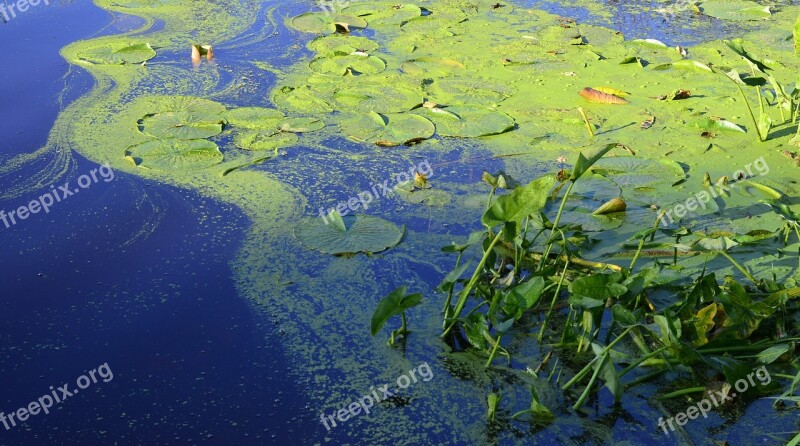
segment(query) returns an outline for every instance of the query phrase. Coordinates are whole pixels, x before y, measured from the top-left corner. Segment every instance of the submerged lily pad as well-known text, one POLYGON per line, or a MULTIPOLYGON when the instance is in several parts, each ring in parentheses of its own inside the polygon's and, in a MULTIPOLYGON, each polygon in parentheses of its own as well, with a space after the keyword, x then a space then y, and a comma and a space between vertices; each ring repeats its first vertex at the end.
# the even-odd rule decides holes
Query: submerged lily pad
POLYGON ((473 106, 454 106, 443 108, 424 108, 417 112, 434 122, 438 135, 471 138, 500 134, 513 129, 515 122, 513 118, 506 114, 495 110, 473 106))
POLYGON ((358 253, 374 253, 386 250, 399 244, 405 233, 405 226, 398 226, 391 222, 380 218, 366 215, 358 215, 341 217, 335 212, 324 218, 313 218, 302 223, 295 228, 295 236, 305 247, 321 252, 334 255, 358 253))
POLYGON ((725 20, 736 21, 745 21, 767 19, 771 17, 770 6, 764 6, 753 1, 743 0, 716 0, 702 2, 699 6, 702 13, 706 15, 725 20))
POLYGON ((351 28, 367 28, 367 22, 362 18, 344 14, 331 14, 315 12, 300 15, 291 20, 291 25, 298 30, 305 32, 321 34, 332 34, 337 32, 337 30, 341 30, 349 32, 351 28))
POLYGON ((119 45, 115 45, 96 47, 78 54, 79 59, 88 62, 96 64, 121 65, 122 64, 139 64, 155 57, 156 53, 152 48, 149 43, 139 43, 120 47, 119 45))
POLYGON ((375 56, 370 56, 365 53, 330 57, 320 57, 312 61, 309 65, 312 70, 319 73, 343 76, 347 74, 364 74, 366 75, 377 74, 385 70, 386 66, 385 62, 381 59, 375 56))
POLYGON ((370 113, 344 119, 340 124, 341 131, 348 136, 358 141, 371 142, 383 146, 395 146, 410 143, 429 138, 434 135, 435 129, 433 123, 423 117, 412 114, 389 113, 385 114, 379 114, 375 112, 370 113))
POLYGON ((207 168, 220 163, 223 159, 223 155, 219 150, 217 145, 213 142, 201 139, 187 140, 169 138, 145 142, 128 148, 125 152, 126 157, 133 161, 135 165, 151 169, 175 171, 197 170, 207 168))

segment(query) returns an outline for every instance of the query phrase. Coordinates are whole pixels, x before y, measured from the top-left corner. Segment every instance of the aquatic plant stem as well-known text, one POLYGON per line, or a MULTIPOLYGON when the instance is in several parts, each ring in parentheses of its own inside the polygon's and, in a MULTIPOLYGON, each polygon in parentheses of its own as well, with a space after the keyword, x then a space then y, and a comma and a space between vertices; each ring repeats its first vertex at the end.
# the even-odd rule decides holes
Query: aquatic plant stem
MULTIPOLYGON (((443 309, 443 319, 442 329, 445 329, 447 320, 450 318, 450 312, 451 308, 450 306, 454 289, 455 287, 455 283, 452 284, 454 285, 450 287, 443 309)), ((458 257, 456 263, 454 270, 458 270, 463 255, 463 251, 459 251, 458 257)))
POLYGON ((578 107, 578 110, 582 117, 586 125, 586 127, 589 133, 591 138, 594 138, 595 136, 594 130, 585 112, 582 107, 578 107))
POLYGON ((611 343, 602 350, 599 355, 595 356, 587 365, 562 387, 562 390, 566 390, 573 386, 577 382, 583 378, 588 372, 590 370, 591 366, 597 359, 606 354, 619 342, 636 326, 630 326, 625 330, 611 343))
POLYGON ((499 241, 502 236, 502 231, 499 231, 490 244, 476 268, 470 280, 463 290, 460 296, 448 325, 447 326, 441 336, 446 336, 456 323, 459 316, 466 304, 466 302, 472 289, 477 281, 478 277, 495 246, 499 241))
POLYGON ((575 184, 575 181, 571 181, 566 191, 558 210, 549 239, 548 239, 546 248, 541 260, 539 270, 542 270, 547 259, 551 251, 553 241, 555 232, 558 228, 563 213, 565 208, 566 202, 575 184))
POLYGON ((502 335, 501 335, 494 341, 494 345, 489 357, 485 365, 485 368, 488 368, 491 364, 495 356, 501 340, 502 339, 502 335))
POLYGON ((567 259, 558 284, 550 304, 550 306, 540 329, 537 339, 540 343, 542 341, 544 332, 553 310, 558 296, 563 283, 565 279, 566 274, 569 264, 569 259, 567 259))
POLYGON ((747 108, 750 115, 760 142, 764 142, 764 140, 759 129, 758 121, 756 119, 753 111, 747 99, 744 91, 738 83, 732 79, 732 81, 739 91, 742 98, 747 108))
POLYGON ((723 251, 718 252, 725 257, 746 277, 752 282, 756 285, 758 285, 758 281, 752 276, 750 272, 730 256, 727 252, 723 251))

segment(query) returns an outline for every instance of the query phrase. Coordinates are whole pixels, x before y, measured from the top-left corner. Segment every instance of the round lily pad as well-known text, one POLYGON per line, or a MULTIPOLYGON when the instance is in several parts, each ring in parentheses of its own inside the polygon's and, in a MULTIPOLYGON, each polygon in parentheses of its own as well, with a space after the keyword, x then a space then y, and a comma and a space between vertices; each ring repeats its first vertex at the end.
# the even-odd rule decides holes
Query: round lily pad
POLYGON ((338 29, 348 30, 356 28, 367 28, 367 22, 362 18, 344 14, 331 14, 315 12, 300 15, 292 19, 290 23, 295 28, 301 31, 305 32, 321 34, 331 34, 336 33, 338 29))
POLYGON ((435 122, 437 134, 444 136, 449 136, 470 138, 500 134, 513 129, 515 122, 513 118, 506 114, 498 111, 474 106, 454 106, 443 108, 424 108, 415 112, 435 122))
POLYGON ((361 74, 368 75, 380 73, 385 70, 386 66, 385 62, 381 58, 364 54, 354 54, 342 56, 326 57, 320 57, 312 61, 309 65, 312 70, 319 73, 341 76, 348 74, 361 74))
POLYGON ((285 86, 275 91, 271 99, 275 105, 281 108, 310 114, 324 112, 334 112, 333 107, 324 99, 319 97, 320 92, 305 84, 304 86, 296 87, 285 86))
POLYGON ((652 188, 657 185, 670 186, 687 178, 682 167, 676 161, 663 159, 655 160, 636 157, 621 156, 615 157, 602 158, 591 167, 592 172, 602 175, 614 181, 624 191, 630 189, 652 188))
POLYGON ((120 65, 123 64, 139 64, 155 57, 156 53, 152 48, 149 43, 140 43, 122 46, 113 44, 94 48, 84 51, 78 54, 78 59, 96 64, 120 65))
POLYGON ((145 116, 139 121, 139 128, 143 133, 160 138, 196 139, 211 137, 221 133, 225 120, 221 114, 227 110, 223 105, 216 102, 200 98, 192 97, 178 96, 163 99, 159 101, 159 111, 145 116))
POLYGON ((196 115, 189 112, 165 112, 144 117, 140 122, 141 128, 144 133, 152 136, 164 138, 193 139, 198 139, 211 137, 221 133, 223 125, 225 121, 221 116, 215 115, 196 115))
POLYGON ((160 170, 183 171, 204 169, 220 163, 223 159, 223 155, 214 142, 200 139, 188 140, 169 138, 145 142, 131 147, 126 150, 125 155, 138 166, 160 170))
POLYGON ((308 48, 313 51, 323 55, 334 56, 349 55, 355 52, 364 53, 370 53, 378 49, 379 45, 375 42, 367 38, 358 36, 346 35, 329 35, 316 38, 308 44, 308 48))
POLYGON ((228 111, 224 116, 227 118, 229 124, 236 127, 251 129, 274 129, 281 121, 285 119, 285 114, 279 110, 260 107, 242 107, 228 111))
POLYGON ((513 95, 513 88, 486 79, 476 78, 464 78, 457 77, 451 78, 437 79, 425 87, 430 96, 428 100, 442 104, 489 104, 498 103, 513 95))
POLYGON ((714 0, 702 2, 699 6, 702 13, 706 15, 725 20, 736 21, 744 21, 770 19, 771 15, 770 6, 765 6, 753 1, 743 0, 714 0))
POLYGON ((383 146, 395 146, 430 138, 435 133, 435 126, 428 120, 418 115, 396 113, 380 114, 373 112, 346 118, 340 124, 340 128, 343 133, 352 138, 359 141, 371 142, 383 146))
POLYGON ((372 253, 379 252, 395 246, 401 242, 405 232, 405 226, 398 226, 393 223, 383 219, 366 215, 358 215, 341 217, 335 212, 323 218, 318 217, 303 222, 295 228, 295 236, 305 247, 328 254, 372 253))
POLYGON ((365 18, 369 22, 372 27, 400 25, 406 21, 422 15, 422 11, 418 6, 411 4, 399 4, 392 2, 360 2, 342 9, 343 14, 358 16, 365 18))
POLYGON ((271 131, 267 130, 250 130, 237 133, 234 138, 234 144, 241 149, 254 151, 271 150, 276 150, 280 148, 293 145, 297 143, 299 139, 297 135, 293 133, 282 132, 278 130, 271 131))
POLYGON ((365 111, 386 112, 402 112, 410 110, 420 105, 423 101, 423 95, 421 91, 415 91, 411 89, 400 86, 379 84, 375 85, 369 85, 368 89, 363 84, 356 87, 343 89, 338 91, 334 94, 334 99, 339 103, 345 106, 365 111))
POLYGON ((278 125, 278 129, 283 132, 306 133, 320 130, 325 127, 325 123, 321 120, 316 118, 302 117, 298 117, 296 118, 288 118, 284 120, 278 125))

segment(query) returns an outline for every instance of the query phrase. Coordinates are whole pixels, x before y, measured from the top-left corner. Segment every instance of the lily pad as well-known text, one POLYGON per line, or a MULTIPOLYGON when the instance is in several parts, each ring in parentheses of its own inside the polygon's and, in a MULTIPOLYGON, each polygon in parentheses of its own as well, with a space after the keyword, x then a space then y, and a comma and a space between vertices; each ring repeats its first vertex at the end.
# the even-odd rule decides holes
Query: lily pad
POLYGON ((506 114, 495 110, 474 106, 454 106, 443 108, 424 108, 417 112, 434 122, 438 135, 471 138, 500 134, 513 129, 515 122, 513 118, 506 114))
POLYGON ((249 129, 273 129, 282 121, 286 118, 284 113, 278 110, 274 109, 259 107, 242 107, 228 111, 224 116, 227 118, 228 123, 233 126, 249 129))
POLYGON ((334 56, 349 55, 355 52, 364 53, 371 53, 379 48, 379 44, 365 37, 346 35, 330 35, 316 38, 307 45, 309 49, 322 55, 334 56))
POLYGON ((138 166, 159 170, 174 171, 183 171, 204 169, 220 163, 223 159, 223 155, 219 150, 217 145, 213 142, 201 139, 187 140, 169 138, 145 142, 128 148, 124 155, 138 166))
POLYGON ((379 114, 375 112, 368 113, 344 119, 340 124, 341 131, 348 136, 358 141, 371 142, 383 146, 396 146, 430 138, 436 130, 432 122, 423 117, 412 114, 389 113, 385 114, 379 114))
POLYGON ((423 101, 423 95, 420 91, 416 91, 400 86, 380 84, 373 85, 360 85, 356 87, 348 88, 337 91, 334 95, 335 100, 345 106, 367 111, 384 112, 402 112, 410 110, 420 105, 423 101))
POLYGON ((501 102, 513 94, 513 89, 505 85, 485 79, 473 78, 450 78, 438 79, 428 84, 425 88, 430 95, 429 100, 443 104, 495 104, 501 102))
POLYGON ((342 56, 326 57, 320 57, 312 61, 309 65, 312 70, 319 73, 343 76, 349 74, 362 74, 366 75, 377 74, 386 70, 386 63, 381 59, 375 56, 370 56, 365 54, 354 54, 342 56))
POLYGON ((334 255, 360 253, 374 253, 386 250, 399 244, 405 233, 405 226, 398 226, 391 222, 380 218, 366 215, 358 215, 341 217, 335 212, 324 218, 314 218, 306 221, 297 226, 294 232, 297 239, 308 248, 325 253, 334 255))
POLYGON ((702 13, 709 16, 725 20, 734 21, 745 21, 769 19, 771 16, 770 6, 765 6, 755 2, 746 0, 718 0, 702 2, 699 6, 702 13))
POLYGON ((272 97, 273 103, 280 108, 312 114, 322 112, 333 112, 334 110, 330 103, 320 97, 320 92, 307 85, 297 87, 285 86, 275 91, 272 97))
POLYGON ((179 96, 172 98, 167 98, 162 101, 161 111, 144 116, 139 122, 139 127, 142 132, 152 136, 164 138, 193 139, 207 138, 221 133, 225 120, 222 114, 227 109, 222 105, 212 101, 200 98, 179 96))
POLYGON ((128 64, 140 64, 155 57, 156 53, 152 48, 149 43, 140 43, 123 46, 115 45, 96 47, 78 54, 78 59, 95 64, 119 65, 128 64))
POLYGON ((282 132, 278 130, 271 131, 265 130, 250 130, 237 133, 234 139, 234 144, 241 149, 254 151, 271 150, 276 150, 280 148, 292 145, 297 143, 299 139, 297 135, 293 133, 282 132))
POLYGON ((453 59, 425 57, 422 57, 404 62, 401 68, 404 73, 414 76, 427 76, 425 77, 435 76, 442 77, 452 75, 467 69, 461 62, 453 59))
POLYGON ((411 4, 399 4, 392 2, 359 2, 343 9, 341 12, 345 14, 362 17, 367 20, 372 27, 399 25, 409 20, 422 15, 422 11, 418 6, 411 4))
POLYGON ((367 22, 362 18, 344 14, 331 14, 315 12, 300 15, 293 18, 290 23, 295 29, 305 32, 321 34, 332 34, 340 30, 349 32, 350 28, 367 28, 367 22))
POLYGON ((663 159, 659 160, 654 160, 636 157, 621 156, 617 157, 602 158, 591 167, 592 172, 602 175, 612 180, 621 188, 623 192, 630 188, 635 189, 650 188, 660 184, 670 186, 684 180, 686 176, 682 167, 675 161, 663 159))
POLYGON ((712 131, 724 131, 731 132, 746 133, 746 130, 733 122, 722 119, 703 118, 703 119, 694 122, 694 126, 700 129, 712 131))
POLYGON ((303 133, 313 132, 321 129, 325 127, 325 123, 321 119, 306 117, 297 117, 295 118, 289 118, 281 122, 278 127, 279 130, 284 132, 303 133))

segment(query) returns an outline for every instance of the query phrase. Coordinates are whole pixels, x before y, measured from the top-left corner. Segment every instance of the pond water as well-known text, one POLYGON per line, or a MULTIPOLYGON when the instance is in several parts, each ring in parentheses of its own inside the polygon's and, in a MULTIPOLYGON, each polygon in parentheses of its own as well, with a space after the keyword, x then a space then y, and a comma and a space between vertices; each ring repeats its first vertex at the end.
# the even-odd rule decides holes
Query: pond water
MULTIPOLYGON (((3 300, 0 322, 0 412, 10 414, 67 383, 75 390, 77 377, 96 371, 106 377, 43 412, 8 428, 0 423, 0 445, 173 444, 708 444, 715 442, 779 444, 798 429, 796 415, 774 412, 769 400, 759 400, 693 421, 678 435, 661 435, 656 420, 678 410, 651 399, 660 389, 658 383, 638 385, 615 407, 613 397, 601 391, 582 411, 570 411, 572 401, 554 393, 543 395, 558 417, 549 423, 486 423, 486 394, 507 383, 503 400, 508 408, 529 406, 529 395, 511 371, 537 365, 524 358, 541 358, 549 346, 532 343, 513 346, 515 358, 485 374, 471 353, 455 353, 439 336, 442 295, 432 291, 455 262, 439 248, 478 229, 487 190, 480 182, 483 173, 504 169, 524 182, 562 167, 558 155, 577 156, 557 148, 529 157, 501 156, 532 150, 528 147, 492 148, 479 140, 437 141, 400 149, 379 149, 327 133, 281 150, 276 157, 259 163, 256 155, 234 155, 234 137, 228 131, 217 138, 232 171, 226 175, 193 172, 173 177, 132 165, 122 154, 135 143, 128 134, 137 125, 120 126, 117 118, 144 108, 149 95, 185 95, 211 99, 228 107, 271 107, 272 90, 291 80, 313 54, 304 46, 315 36, 287 28, 288 18, 319 9, 314 2, 207 1, 191 23, 184 10, 186 1, 44 2, 0 24, 0 46, 6 51, 0 78, 0 134, 0 207, 6 214, 66 184, 69 191, 48 210, 0 227, 0 278, 3 300), (292 235, 301 222, 423 162, 430 167, 430 181, 446 190, 449 206, 426 206, 396 197, 376 198, 368 213, 406 226, 403 243, 383 253, 335 257, 305 249, 292 235), (412 336, 401 348, 386 347, 387 329, 371 338, 369 320, 380 298, 403 284, 426 299, 409 317, 412 336), (151 42, 157 56, 140 70, 75 63, 72 58, 93 43, 133 33, 131 39, 151 42), (322 419, 413 369, 421 378, 376 408, 330 428, 322 419), (192 69, 188 49, 192 43, 214 45, 215 61, 192 69)), ((740 24, 680 11, 670 15, 663 9, 680 2, 586 1, 572 2, 519 1, 514 8, 536 8, 584 23, 621 31, 627 39, 659 39, 669 46, 691 46, 752 31, 740 24)), ((719 176, 756 157, 737 155, 701 165, 719 176)), ((597 242, 599 254, 610 254, 634 229, 626 227, 597 242)), ((774 167, 774 183, 785 185, 797 170, 774 167)), ((680 164, 694 168, 706 152, 691 152, 680 164)), ((378 33, 368 28, 362 35, 379 39, 378 33)))

